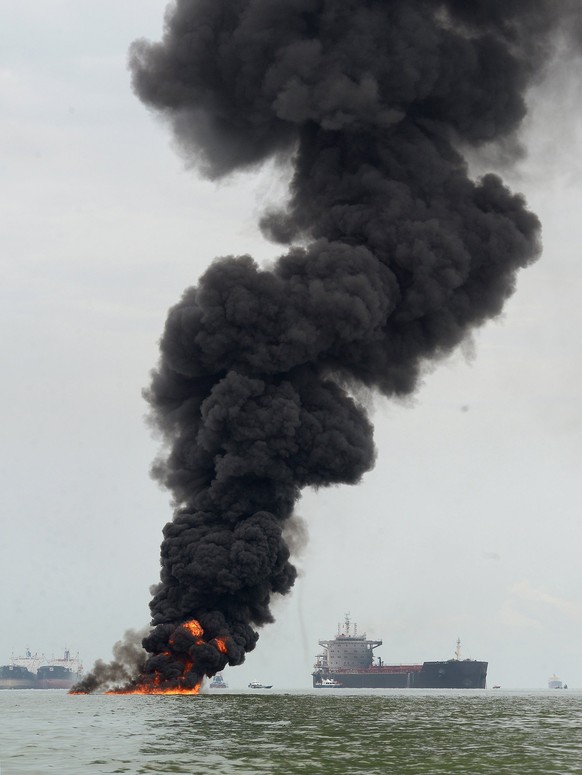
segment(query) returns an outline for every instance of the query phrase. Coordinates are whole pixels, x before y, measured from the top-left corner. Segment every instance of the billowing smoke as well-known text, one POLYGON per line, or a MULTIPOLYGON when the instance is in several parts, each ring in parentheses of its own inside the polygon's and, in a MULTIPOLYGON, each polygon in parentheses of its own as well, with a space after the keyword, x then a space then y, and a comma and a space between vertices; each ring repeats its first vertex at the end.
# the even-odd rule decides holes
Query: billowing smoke
POLYGON ((132 686, 191 687, 228 665, 240 664, 258 640, 255 628, 271 621, 271 597, 291 590, 296 574, 283 533, 302 487, 358 482, 375 461, 372 424, 354 396, 362 385, 388 396, 411 394, 426 361, 446 356, 476 327, 498 314, 515 287, 516 273, 540 255, 540 225, 519 194, 512 193, 495 174, 472 181, 461 150, 501 141, 516 148, 516 133, 526 113, 525 93, 542 68, 574 5, 558 0, 177 0, 168 7, 162 42, 135 41, 129 54, 134 90, 142 101, 166 117, 183 154, 202 174, 215 179, 277 157, 294 168, 287 204, 264 214, 260 225, 265 236, 288 247, 271 268, 262 268, 248 255, 219 258, 170 311, 161 343, 161 358, 147 393, 153 419, 167 442, 167 456, 155 464, 154 476, 174 494, 174 520, 165 526, 161 554, 161 579, 151 599, 152 630, 142 643, 150 656, 132 686))
POLYGON ((144 669, 147 655, 141 644, 144 637, 148 634, 149 628, 145 628, 141 631, 129 630, 125 633, 122 641, 116 642, 113 648, 114 659, 109 664, 97 659, 92 671, 71 689, 71 693, 90 693, 103 686, 127 684, 131 681, 144 669))

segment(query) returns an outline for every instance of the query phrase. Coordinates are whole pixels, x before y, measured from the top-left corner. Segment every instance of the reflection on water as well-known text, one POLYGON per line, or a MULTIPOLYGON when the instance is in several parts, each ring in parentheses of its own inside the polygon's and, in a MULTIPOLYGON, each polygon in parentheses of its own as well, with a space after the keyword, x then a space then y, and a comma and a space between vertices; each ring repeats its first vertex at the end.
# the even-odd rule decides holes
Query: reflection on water
POLYGON ((130 773, 189 773, 193 775, 208 773, 359 773, 437 775, 494 773, 546 775, 582 772, 582 692, 472 692, 374 691, 349 693, 340 689, 324 694, 314 691, 256 696, 250 693, 162 697, 70 696, 63 692, 0 691, 0 762, 2 775, 130 773))

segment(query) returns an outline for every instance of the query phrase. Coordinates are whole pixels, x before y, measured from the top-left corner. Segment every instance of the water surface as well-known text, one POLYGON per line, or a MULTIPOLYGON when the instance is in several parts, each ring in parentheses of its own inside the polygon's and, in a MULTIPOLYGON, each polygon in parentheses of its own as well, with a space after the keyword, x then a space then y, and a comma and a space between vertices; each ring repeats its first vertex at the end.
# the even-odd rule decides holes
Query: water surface
POLYGON ((582 691, 543 692, 388 690, 361 690, 329 689, 282 692, 217 692, 194 696, 71 696, 59 691, 0 691, 0 775, 13 775, 137 773, 245 774, 262 773, 353 773, 407 775, 499 774, 548 775, 582 772, 582 691))

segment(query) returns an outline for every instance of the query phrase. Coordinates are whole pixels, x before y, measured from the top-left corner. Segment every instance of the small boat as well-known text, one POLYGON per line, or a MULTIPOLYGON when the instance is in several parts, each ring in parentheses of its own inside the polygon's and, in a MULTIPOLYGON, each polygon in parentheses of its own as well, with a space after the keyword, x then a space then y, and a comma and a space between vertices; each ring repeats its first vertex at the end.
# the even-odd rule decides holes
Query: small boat
POLYGON ((272 685, 265 685, 257 681, 251 681, 248 685, 249 688, 254 689, 268 689, 272 688, 272 685))
POLYGON ((495 689, 499 689, 502 687, 499 685, 495 685, 491 688, 495 689))
POLYGON ((314 684, 314 688, 342 688, 343 684, 337 680, 332 678, 322 678, 321 682, 314 684))
POLYGON ((219 672, 214 676, 212 678, 209 685, 209 688, 214 689, 228 689, 228 684, 224 680, 222 673, 219 672))

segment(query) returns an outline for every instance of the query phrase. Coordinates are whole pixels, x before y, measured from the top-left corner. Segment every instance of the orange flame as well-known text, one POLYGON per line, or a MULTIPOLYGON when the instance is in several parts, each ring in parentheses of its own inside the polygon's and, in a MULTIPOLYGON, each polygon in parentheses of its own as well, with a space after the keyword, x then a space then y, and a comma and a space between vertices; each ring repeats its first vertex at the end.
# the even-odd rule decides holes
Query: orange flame
MULTIPOLYGON (((202 678, 193 686, 185 686, 180 684, 188 683, 193 679, 190 675, 193 665, 192 661, 188 660, 183 662, 182 674, 174 683, 178 686, 164 686, 165 680, 161 673, 157 672, 153 674, 140 677, 135 684, 122 688, 116 688, 109 690, 105 694, 134 695, 195 695, 199 694, 202 678)), ((197 645, 203 643, 204 630, 197 620, 193 619, 179 625, 188 631, 196 640, 197 645)), ((228 654, 228 649, 225 638, 214 638, 212 642, 222 654, 228 654)), ((160 653, 168 657, 172 656, 171 651, 164 651, 160 653)), ((169 642, 172 647, 174 644, 174 639, 170 638, 169 642)))
POLYGON ((226 654, 228 653, 228 649, 225 640, 218 637, 214 639, 216 646, 221 653, 226 654))
MULTIPOLYGON (((178 686, 164 686, 161 674, 157 671, 151 678, 146 677, 144 682, 136 685, 108 691, 106 694, 138 695, 198 695, 201 686, 202 678, 193 686, 182 686, 179 684, 187 678, 193 666, 193 661, 187 659, 184 663, 181 677, 178 680, 178 686)), ((197 622, 186 624, 195 624, 202 631, 197 622)))
POLYGON ((139 695, 195 695, 199 694, 201 682, 197 683, 194 687, 190 688, 179 687, 169 688, 163 688, 159 686, 155 686, 155 681, 152 685, 135 687, 128 689, 121 689, 108 691, 106 694, 139 695))
POLYGON ((201 637, 204 633, 203 629, 198 621, 193 619, 187 622, 183 622, 181 626, 188 630, 194 637, 201 637))
MULTIPOLYGON (((202 681, 197 682, 194 687, 185 687, 181 686, 169 687, 162 686, 161 674, 157 673, 152 678, 151 682, 136 686, 126 688, 109 690, 106 694, 122 694, 127 695, 131 694, 152 695, 198 695, 202 681)), ((189 672, 192 667, 193 663, 190 661, 185 664, 182 676, 183 679, 189 672)))

